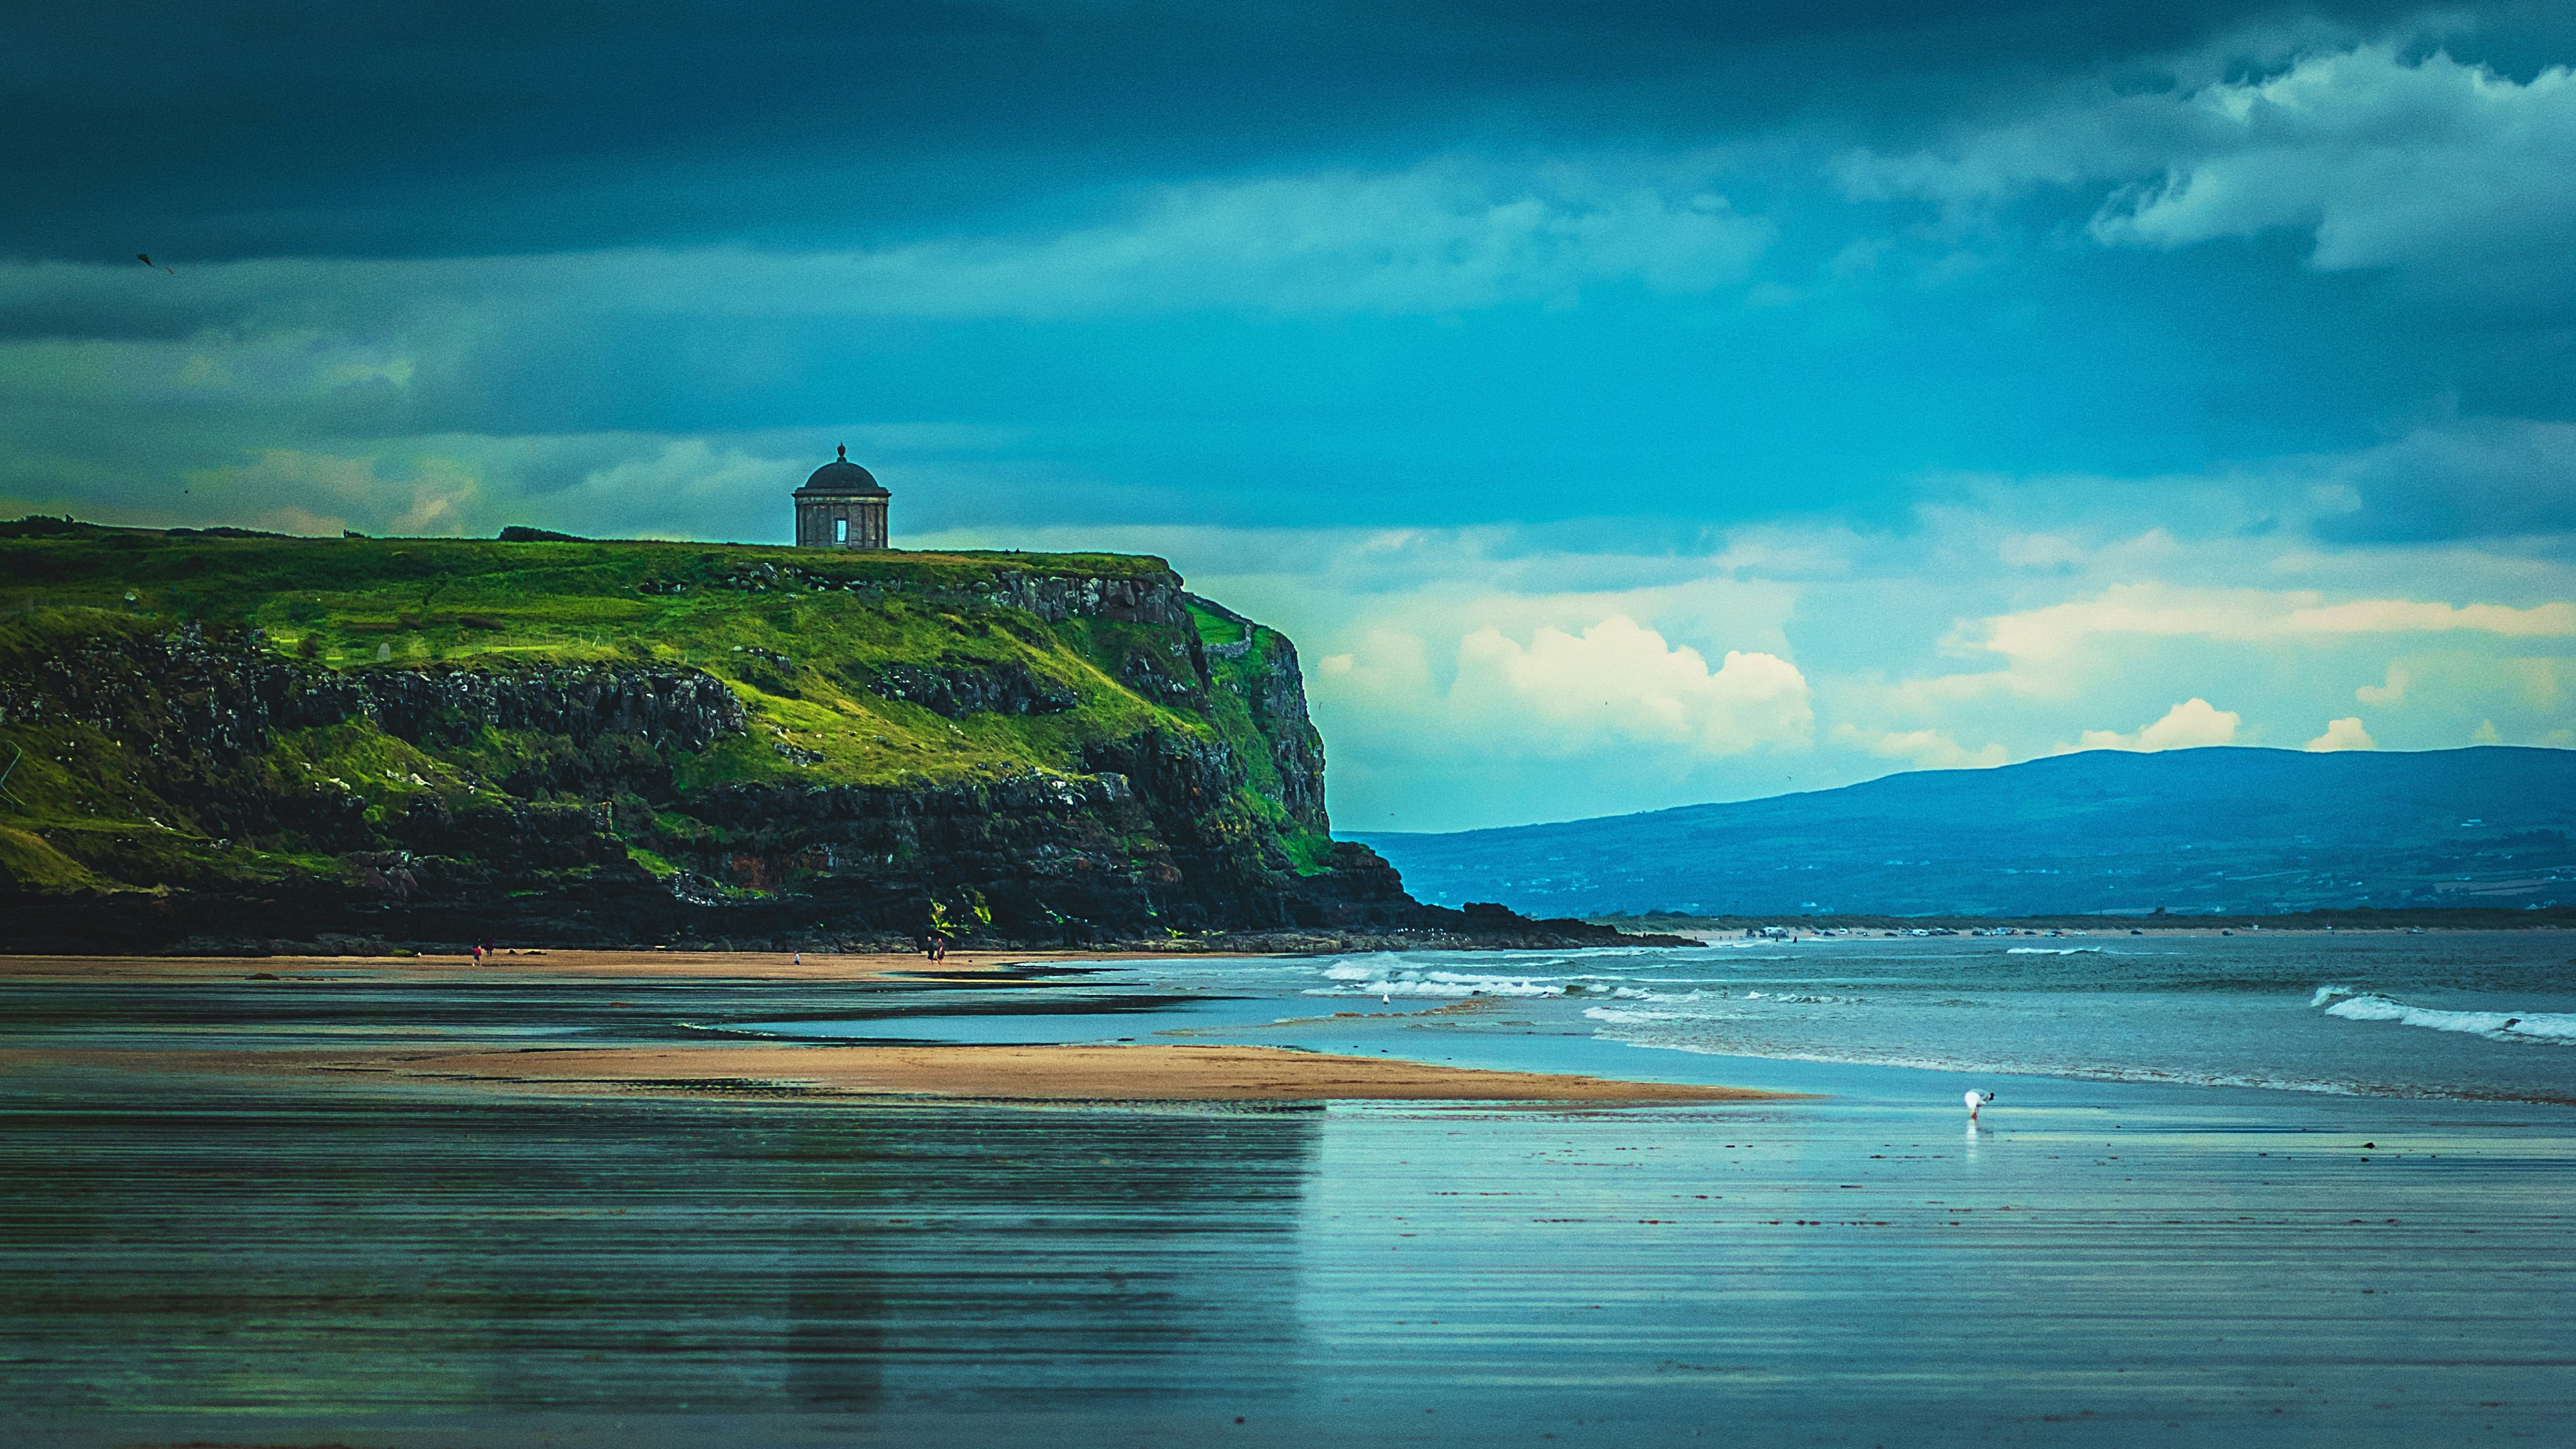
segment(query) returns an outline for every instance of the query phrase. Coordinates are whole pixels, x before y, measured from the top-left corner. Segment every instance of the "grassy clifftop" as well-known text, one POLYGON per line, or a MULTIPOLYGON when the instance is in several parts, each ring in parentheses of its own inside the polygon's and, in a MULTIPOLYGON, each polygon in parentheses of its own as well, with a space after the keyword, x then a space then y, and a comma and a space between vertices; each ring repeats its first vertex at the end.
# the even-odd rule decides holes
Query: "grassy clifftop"
POLYGON ((889 930, 934 907, 978 916, 1020 880, 1022 927, 1119 915, 1257 925, 1221 904, 1248 889, 1290 890, 1333 860, 1321 789, 1322 758, 1287 639, 1184 591, 1163 559, 1103 554, 865 553, 692 543, 335 539, 121 529, 34 518, 0 528, 0 764, 25 751, 0 805, 0 870, 17 893, 254 893, 303 888, 379 910, 608 891, 703 906, 832 897, 844 915, 889 930))
POLYGON ((87 528, 0 543, 10 584, 0 595, 0 648, 19 658, 48 650, 69 634, 196 622, 218 629, 257 629, 271 652, 341 671, 450 667, 513 670, 544 666, 662 664, 705 670, 731 684, 767 737, 790 739, 824 758, 804 763, 746 739, 688 767, 694 779, 792 777, 835 783, 931 783, 1071 763, 1068 745, 1155 725, 1218 735, 1236 721, 1148 696, 1118 674, 1173 643, 1154 625, 1092 617, 1053 624, 1003 604, 1016 580, 1096 579, 1178 587, 1163 559, 1117 555, 843 554, 731 545, 215 537, 87 528), (874 690, 887 665, 1016 669, 1076 702, 1061 714, 964 713, 954 718, 874 690))

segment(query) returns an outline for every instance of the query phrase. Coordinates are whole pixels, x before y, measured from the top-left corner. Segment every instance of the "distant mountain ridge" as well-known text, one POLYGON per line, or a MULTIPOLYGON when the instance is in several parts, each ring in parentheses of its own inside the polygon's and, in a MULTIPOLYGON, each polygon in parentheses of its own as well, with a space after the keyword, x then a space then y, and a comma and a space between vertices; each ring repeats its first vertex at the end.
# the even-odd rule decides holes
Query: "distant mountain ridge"
POLYGON ((1529 913, 2024 915, 2075 913, 2244 913, 2366 907, 2537 906, 2576 902, 2576 751, 2500 746, 2412 753, 2212 748, 2149 754, 2095 750, 1995 769, 1909 772, 1834 790, 1567 822, 1442 834, 1375 833, 1360 837, 1396 865, 1417 897, 1448 903, 1490 899, 1529 913))

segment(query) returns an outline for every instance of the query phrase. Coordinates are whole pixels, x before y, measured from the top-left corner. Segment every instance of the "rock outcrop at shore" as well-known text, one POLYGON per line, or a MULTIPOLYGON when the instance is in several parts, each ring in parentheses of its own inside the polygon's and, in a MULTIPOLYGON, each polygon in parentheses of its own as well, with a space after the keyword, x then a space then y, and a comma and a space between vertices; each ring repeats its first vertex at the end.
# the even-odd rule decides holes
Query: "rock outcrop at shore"
POLYGON ((1273 631, 1189 593, 1157 560, 875 555, 849 561, 787 550, 557 541, 504 545, 412 541, 224 540, 93 529, 74 537, 0 543, 62 589, 0 629, 0 742, 26 751, 0 821, 0 950, 221 951, 449 946, 489 936, 532 945, 888 945, 937 929, 992 944, 1137 944, 1169 949, 1597 944, 1631 938, 1576 921, 1531 921, 1495 907, 1425 907, 1370 849, 1329 838, 1322 744, 1308 716, 1295 648, 1273 631), (393 608, 369 599, 371 562, 397 578, 393 608))

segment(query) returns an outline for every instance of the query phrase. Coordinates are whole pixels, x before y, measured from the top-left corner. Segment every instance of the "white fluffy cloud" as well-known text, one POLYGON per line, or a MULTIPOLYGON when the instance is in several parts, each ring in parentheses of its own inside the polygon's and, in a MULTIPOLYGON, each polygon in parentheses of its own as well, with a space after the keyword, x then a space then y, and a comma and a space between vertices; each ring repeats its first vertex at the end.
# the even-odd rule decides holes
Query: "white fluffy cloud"
POLYGON ((2002 744, 1991 742, 1975 750, 1964 746, 1951 736, 1930 728, 1902 731, 1868 731, 1846 721, 1834 725, 1831 737, 1835 744, 1864 751, 1875 758, 1899 761, 1917 769, 1993 768, 2011 762, 2011 755, 2002 744))
POLYGON ((2366 751, 2377 749, 2376 744, 2359 717, 2345 717, 2329 721, 2323 733, 2302 746, 2308 752, 2366 751))
POLYGON ((2378 685, 2364 685, 2356 687, 2353 697, 2361 703, 2386 706, 2404 703, 2409 679, 2406 669, 2392 662, 2385 669, 2382 683, 2378 685))
POLYGON ((1795 666, 1771 653, 1728 651, 1713 671, 1700 651, 1668 640, 1624 616, 1614 615, 1575 633, 1541 626, 1525 645, 1490 626, 1465 636, 1457 645, 1458 670, 1447 700, 1451 710, 1487 733, 1523 736, 1544 753, 1573 752, 1615 741, 1671 746, 1709 755, 1735 754, 1766 745, 1805 745, 1813 720, 1805 679, 1795 666))
POLYGON ((1814 722, 1806 681, 1795 666, 1772 652, 1729 650, 1714 669, 1698 649, 1679 644, 1623 615, 1613 615, 1577 630, 1540 625, 1523 641, 1492 625, 1473 628, 1443 648, 1404 628, 1372 627, 1353 650, 1324 656, 1317 663, 1317 693, 1377 716, 1403 716, 1447 734, 1446 748, 1463 756, 1559 758, 1600 750, 1643 749, 1686 756, 1725 756, 1768 747, 1804 747, 1814 722))
POLYGON ((2173 706, 2163 717, 2131 734, 2107 730, 2085 730, 2080 738, 2081 749, 2113 749, 2149 752, 2235 744, 2242 721, 2238 712, 2217 710, 2203 698, 2195 697, 2173 706))

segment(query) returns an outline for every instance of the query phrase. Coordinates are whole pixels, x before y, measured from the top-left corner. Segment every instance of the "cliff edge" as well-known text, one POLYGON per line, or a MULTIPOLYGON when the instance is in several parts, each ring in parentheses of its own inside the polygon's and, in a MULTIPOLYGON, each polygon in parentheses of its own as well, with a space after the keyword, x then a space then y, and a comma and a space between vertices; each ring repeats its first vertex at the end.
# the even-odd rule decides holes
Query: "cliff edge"
POLYGON ((988 944, 1327 949, 1447 945, 1565 946, 1636 941, 1583 923, 1421 905, 1368 847, 1330 837, 1321 741, 1308 718, 1296 651, 1286 637, 1191 593, 1162 559, 1116 555, 848 552, 662 542, 303 539, 226 530, 135 530, 34 518, 0 526, 0 769, 0 931, 0 951, 371 951, 499 938, 528 945, 884 946, 937 927, 988 944))

